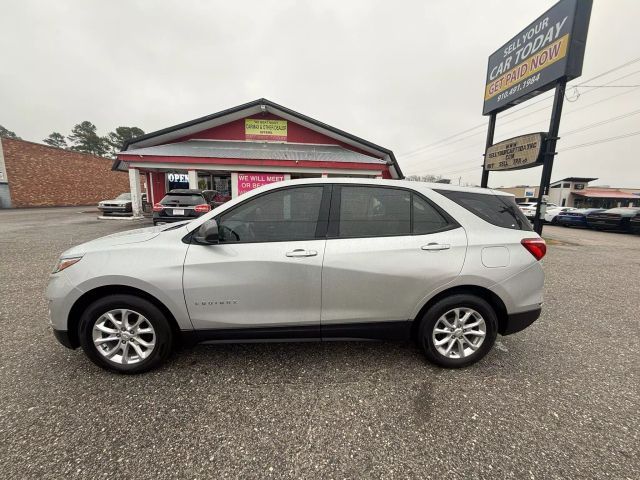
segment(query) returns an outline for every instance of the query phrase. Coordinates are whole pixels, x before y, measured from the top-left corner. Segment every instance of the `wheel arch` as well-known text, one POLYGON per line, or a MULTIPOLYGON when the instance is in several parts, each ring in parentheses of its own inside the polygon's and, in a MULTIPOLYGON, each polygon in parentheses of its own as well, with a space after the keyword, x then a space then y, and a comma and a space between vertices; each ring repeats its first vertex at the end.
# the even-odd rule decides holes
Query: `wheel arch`
POLYGON ((433 305, 444 298, 457 294, 468 294, 477 296, 483 299, 489 303, 495 311, 498 322, 498 332, 501 333, 506 329, 508 317, 506 306, 499 296, 487 288, 475 285, 461 285, 449 288, 438 293, 431 298, 426 302, 412 321, 411 330, 411 338, 417 338, 419 327, 424 315, 428 310, 433 305))
POLYGON ((134 287, 123 285, 108 285, 94 288, 86 292, 76 300, 70 310, 67 321, 69 340, 72 347, 76 348, 80 346, 79 335, 79 325, 82 314, 91 303, 98 299, 109 295, 124 294, 140 297, 150 302, 160 309, 168 320, 175 338, 180 338, 181 331, 174 315, 161 301, 154 296, 140 289, 134 287))

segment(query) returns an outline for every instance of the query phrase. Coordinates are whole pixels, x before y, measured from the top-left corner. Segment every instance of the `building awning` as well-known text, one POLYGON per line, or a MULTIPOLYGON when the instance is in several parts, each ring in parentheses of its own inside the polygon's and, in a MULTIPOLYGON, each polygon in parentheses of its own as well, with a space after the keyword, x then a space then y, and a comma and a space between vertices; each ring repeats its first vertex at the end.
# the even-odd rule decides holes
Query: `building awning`
POLYGON ((640 198, 640 196, 632 193, 625 192, 614 190, 586 190, 582 192, 572 192, 574 195, 582 197, 593 198, 631 199, 636 200, 640 198))
POLYGON ((184 142, 172 143, 135 149, 119 152, 118 157, 125 161, 144 161, 144 157, 192 157, 226 159, 275 160, 315 162, 355 163, 382 165, 386 164, 385 160, 370 156, 335 145, 320 145, 277 143, 266 143, 210 140, 189 140, 184 142))

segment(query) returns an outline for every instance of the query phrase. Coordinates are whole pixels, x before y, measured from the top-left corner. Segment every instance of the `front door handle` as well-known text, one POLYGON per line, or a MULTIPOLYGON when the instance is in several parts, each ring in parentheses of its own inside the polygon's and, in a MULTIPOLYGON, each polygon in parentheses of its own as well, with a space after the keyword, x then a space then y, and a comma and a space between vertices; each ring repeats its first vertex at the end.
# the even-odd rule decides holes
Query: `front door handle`
POLYGON ((317 251, 314 250, 296 249, 295 250, 287 252, 286 251, 286 256, 289 257, 308 257, 317 256, 317 251))
POLYGON ((433 242, 428 244, 421 247, 422 250, 431 251, 437 251, 450 249, 450 245, 448 244, 441 244, 433 242))

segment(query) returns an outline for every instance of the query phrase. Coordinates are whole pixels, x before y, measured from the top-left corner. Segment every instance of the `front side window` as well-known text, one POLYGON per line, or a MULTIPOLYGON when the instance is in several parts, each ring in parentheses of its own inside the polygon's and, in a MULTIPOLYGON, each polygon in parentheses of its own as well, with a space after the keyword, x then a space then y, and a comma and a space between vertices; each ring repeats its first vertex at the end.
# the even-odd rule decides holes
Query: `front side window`
POLYGON ((221 242, 262 242, 307 240, 314 239, 320 212, 323 190, 323 186, 309 186, 290 188, 276 191, 261 195, 244 203, 221 215, 218 220, 221 242))

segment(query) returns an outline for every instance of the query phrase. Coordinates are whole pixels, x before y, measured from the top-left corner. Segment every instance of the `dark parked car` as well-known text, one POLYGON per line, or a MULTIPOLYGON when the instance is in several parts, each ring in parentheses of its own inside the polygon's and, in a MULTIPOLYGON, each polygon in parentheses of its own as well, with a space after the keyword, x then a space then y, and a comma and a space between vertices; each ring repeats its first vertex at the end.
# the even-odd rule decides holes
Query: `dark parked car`
POLYGON ((153 221, 154 225, 166 223, 179 222, 196 218, 210 211, 213 205, 216 192, 212 190, 179 189, 175 189, 168 192, 161 201, 153 206, 153 221))
MULTIPOLYGON (((104 216, 132 216, 132 204, 131 193, 127 192, 120 194, 116 199, 100 201, 98 205, 98 208, 104 216)), ((146 194, 142 193, 142 199, 143 205, 146 201, 146 194)))
POLYGON ((574 227, 572 226, 587 228, 588 226, 586 216, 592 213, 604 212, 606 209, 590 208, 586 208, 584 209, 576 209, 571 211, 567 211, 559 213, 555 218, 557 224, 569 227, 574 227))
POLYGON ((636 215, 630 219, 630 228, 633 233, 637 233, 640 234, 640 212, 635 214, 636 215))
POLYGON ((619 207, 600 212, 592 213, 587 216, 587 223, 589 227, 601 230, 613 230, 630 231, 630 220, 640 212, 640 207, 619 207))

